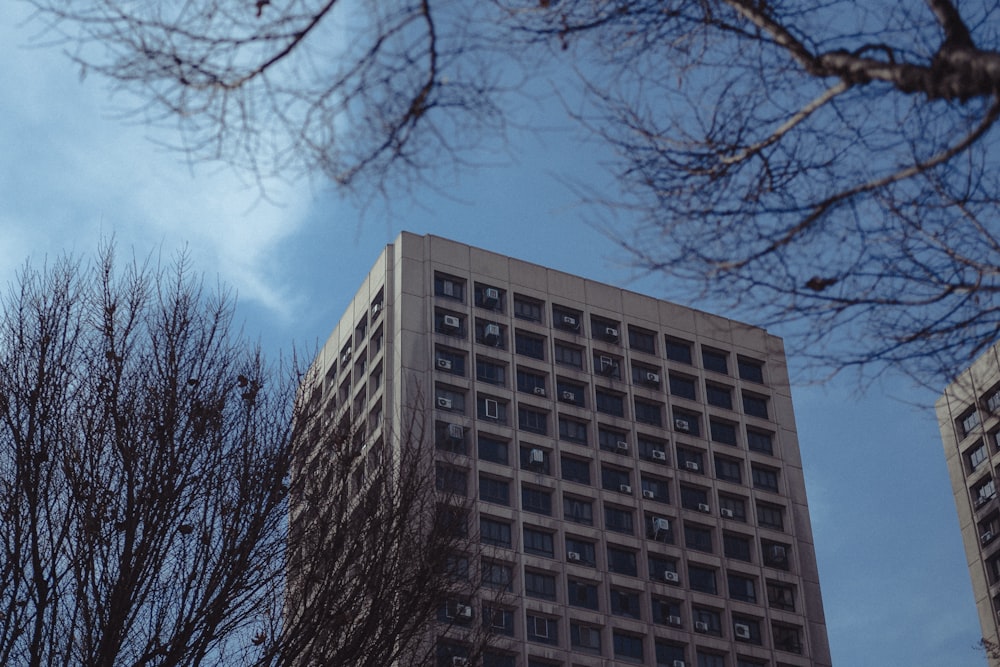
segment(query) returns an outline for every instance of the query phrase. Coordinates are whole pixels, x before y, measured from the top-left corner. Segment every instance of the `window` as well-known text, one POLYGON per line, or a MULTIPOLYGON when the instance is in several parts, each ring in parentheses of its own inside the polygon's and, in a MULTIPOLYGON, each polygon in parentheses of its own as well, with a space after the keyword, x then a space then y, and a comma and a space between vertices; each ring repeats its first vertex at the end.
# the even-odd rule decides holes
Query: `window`
POLYGON ((677 569, 676 560, 654 555, 648 555, 648 568, 650 578, 657 581, 665 581, 668 583, 679 583, 680 578, 677 573, 677 569))
POLYGON ((775 648, 779 650, 795 653, 802 653, 801 634, 801 629, 797 627, 778 623, 772 623, 772 635, 775 648))
POLYGON ((760 384, 764 384, 763 371, 763 362, 737 356, 737 361, 739 377, 744 380, 760 384))
POLYGON ((720 456, 715 456, 715 474, 718 479, 736 483, 742 483, 742 474, 741 470, 742 466, 740 461, 720 456))
POLYGON ((584 386, 561 378, 557 378, 556 385, 556 397, 558 401, 568 403, 582 407, 585 405, 585 390, 584 386))
POLYGON ((475 342, 500 349, 506 349, 507 345, 507 337, 506 326, 487 320, 475 318, 475 342))
POLYGON ((640 608, 640 594, 634 591, 617 588, 611 588, 610 595, 610 601, 611 613, 615 615, 636 619, 641 619, 640 608))
POLYGON ((435 346, 435 367, 437 370, 453 374, 459 376, 465 376, 465 354, 459 351, 439 346, 435 346))
POLYGON ((583 369, 583 353, 582 348, 562 342, 556 341, 554 347, 554 359, 555 363, 573 367, 579 369, 583 369))
POLYGON ((705 511, 709 506, 708 490, 702 488, 684 485, 681 485, 680 493, 682 507, 694 510, 705 511))
POLYGON ((598 389, 596 392, 596 408, 598 412, 606 413, 614 416, 625 417, 624 400, 624 394, 614 393, 598 389))
POLYGON ((482 394, 477 394, 476 400, 477 406, 477 418, 492 421, 501 424, 507 424, 507 404, 504 400, 494 397, 482 394))
POLYGON ((459 468, 438 463, 435 468, 435 474, 436 489, 440 492, 465 496, 467 495, 467 480, 468 474, 465 469, 459 468))
POLYGON ((765 565, 779 569, 788 570, 790 566, 791 545, 761 539, 761 545, 763 556, 763 561, 765 565))
POLYGON ((733 446, 737 445, 736 425, 732 423, 712 418, 709 421, 711 437, 712 441, 733 446))
POLYGON ((570 623, 571 644, 573 648, 582 651, 593 653, 600 653, 601 649, 601 637, 599 628, 585 625, 575 622, 570 623))
POLYGON ((616 532, 630 535, 634 534, 633 514, 631 510, 606 505, 604 506, 605 526, 606 529, 616 532))
POLYGON ((669 463, 669 458, 667 454, 667 443, 659 439, 639 434, 636 438, 638 454, 644 460, 665 465, 669 463))
POLYGON ((644 523, 647 537, 658 542, 670 544, 674 544, 674 534, 673 529, 675 522, 667 518, 650 514, 646 514, 644 518, 644 523))
POLYGON ((557 595, 556 590, 556 581, 553 575, 546 574, 529 570, 525 570, 524 576, 526 596, 549 600, 555 600, 557 595))
POLYGON ((587 423, 576 420, 561 415, 558 417, 559 433, 560 439, 584 445, 588 444, 587 423))
POLYGON ((621 379, 621 366, 622 362, 620 358, 599 352, 595 352, 593 356, 594 369, 594 373, 607 377, 621 379))
POLYGON ((634 402, 635 418, 637 422, 653 425, 661 428, 663 424, 662 416, 663 412, 663 408, 662 404, 635 398, 634 402))
POLYGON ((531 528, 525 526, 523 530, 524 540, 524 552, 530 554, 553 558, 554 552, 553 534, 542 530, 531 528))
POLYGON ((542 302, 516 293, 513 298, 514 307, 513 311, 516 318, 523 319, 535 322, 542 322, 542 302))
POLYGON ((737 656, 736 667, 768 667, 768 663, 764 661, 745 657, 743 656, 737 656))
POLYGON ((519 461, 521 469, 530 470, 540 474, 551 475, 551 457, 549 451, 541 448, 525 444, 520 447, 519 452, 519 461))
POLYGON ((482 576, 482 583, 485 587, 504 590, 508 592, 512 590, 513 574, 512 568, 507 565, 490 561, 484 561, 481 568, 482 576))
POLYGON ((997 389, 988 395, 985 401, 985 404, 988 411, 993 412, 1000 410, 1000 389, 997 389))
POLYGON ((479 496, 480 500, 506 506, 510 505, 509 481, 483 475, 479 476, 479 496))
POLYGON ((623 454, 628 454, 627 434, 623 431, 600 425, 598 427, 598 440, 599 448, 603 450, 623 454))
POLYGON ((758 417, 764 419, 768 419, 768 413, 767 398, 762 396, 746 393, 742 393, 744 412, 748 415, 758 417))
POLYGON ((561 471, 563 479, 589 485, 591 483, 590 478, 590 465, 589 461, 563 456, 561 459, 561 471))
POLYGON ((702 350, 702 357, 703 367, 708 370, 723 374, 728 374, 728 355, 726 352, 703 347, 702 350))
POLYGON ((602 488, 609 491, 613 491, 623 493, 631 493, 631 486, 630 476, 628 471, 606 466, 601 467, 602 488))
POLYGON ((747 536, 728 532, 724 534, 724 553, 726 557, 748 562, 752 562, 752 557, 751 538, 747 536))
POLYGON ((692 344, 687 341, 666 337, 665 340, 665 351, 667 359, 678 362, 688 364, 692 364, 692 344))
POLYGON ((461 413, 465 413, 465 395, 462 389, 441 385, 437 385, 435 389, 435 406, 440 410, 461 413))
POLYGON ((975 505, 977 509, 990 500, 995 497, 996 493, 994 481, 991 477, 987 478, 975 486, 972 491, 975 505))
POLYGON ((636 556, 634 552, 620 548, 608 546, 607 550, 608 558, 608 568, 610 572, 632 576, 637 576, 637 571, 636 556))
MULTIPOLYGON (((697 660, 696 667, 725 667, 725 659, 724 655, 705 651, 700 648, 696 650, 697 660)), ((721 629, 719 633, 721 635, 721 629)))
POLYGON ((564 516, 565 520, 585 525, 593 525, 593 507, 592 502, 585 500, 564 496, 563 500, 564 516))
POLYGON ((973 447, 968 450, 965 455, 967 466, 970 473, 976 470, 981 463, 987 459, 988 455, 987 447, 985 445, 982 441, 977 441, 973 447))
POLYGON ((512 546, 511 533, 511 525, 507 522, 481 517, 480 520, 480 534, 482 543, 493 546, 509 548, 512 546))
POLYGON ((546 376, 542 373, 533 371, 518 367, 516 374, 517 391, 529 393, 543 397, 546 396, 546 376))
POLYGON ((751 465, 752 477, 754 488, 775 492, 779 492, 778 474, 777 470, 756 465, 751 465))
POLYGON ((724 518, 732 519, 744 522, 746 521, 745 503, 743 499, 719 493, 719 509, 720 515, 724 518))
POLYGON ((547 412, 522 405, 518 406, 518 424, 520 429, 538 434, 547 435, 547 412))
POLYGON ((478 458, 482 460, 508 465, 508 446, 506 442, 487 435, 480 434, 478 438, 478 458))
POLYGON ((476 362, 476 380, 502 386, 506 384, 506 369, 505 365, 481 357, 477 357, 476 362))
POLYGON ((591 330, 593 338, 602 340, 611 343, 618 343, 620 339, 620 335, 621 329, 618 321, 608 319, 593 315, 591 318, 591 330))
POLYGON ((783 521, 783 508, 779 506, 761 502, 758 502, 756 506, 758 524, 762 526, 779 530, 784 530, 783 521))
POLYGON ((574 579, 568 579, 568 585, 567 600, 569 605, 595 610, 599 610, 598 594, 597 585, 593 583, 574 579))
POLYGON ((666 480, 650 477, 646 475, 641 475, 641 487, 642 495, 645 500, 653 501, 668 504, 670 503, 669 484, 666 480))
POLYGON ((655 333, 651 331, 630 325, 628 326, 629 346, 631 349, 651 354, 656 354, 655 343, 655 333))
POLYGON ((558 645, 558 623, 557 619, 535 615, 531 613, 526 613, 526 620, 527 626, 526 634, 528 641, 536 642, 553 645, 558 645))
POLYGON ((496 287, 483 284, 478 282, 474 284, 474 301, 476 306, 500 312, 504 311, 506 296, 506 291, 496 287))
POLYGON ((436 309, 434 316, 435 332, 455 337, 465 338, 465 320, 464 316, 454 312, 436 309))
POLYGON ((651 387, 659 387, 661 376, 660 368, 643 364, 633 363, 631 369, 632 380, 633 384, 651 387))
POLYGON ((465 429, 461 425, 437 420, 435 423, 435 447, 440 450, 462 455, 467 454, 467 446, 465 429))
POLYGON ((444 529, 449 535, 463 537, 468 534, 468 509, 458 506, 454 506, 439 502, 433 519, 437 527, 444 529))
POLYGON ((741 601, 753 603, 757 602, 755 579, 739 574, 730 572, 727 576, 727 582, 730 598, 741 601))
POLYGON ((596 553, 594 543, 578 538, 566 536, 566 544, 567 560, 573 562, 590 566, 596 566, 596 553), (575 558, 572 554, 576 554, 575 558))
POLYGON ((616 659, 624 659, 630 661, 643 661, 643 637, 620 632, 616 630, 613 633, 613 641, 614 655, 616 659))
POLYGON ((469 560, 467 556, 449 555, 446 560, 445 571, 449 578, 453 580, 468 581, 470 576, 469 567, 469 560))
POLYGON ((718 636, 722 636, 721 617, 720 612, 716 610, 702 607, 692 606, 692 616, 695 626, 696 632, 718 636))
POLYGON ((545 356, 544 352, 545 348, 545 339, 544 337, 517 330, 515 333, 515 353, 537 359, 543 360, 545 356))
POLYGON ((564 330, 574 332, 579 332, 581 327, 582 317, 580 311, 562 306, 553 305, 552 309, 553 313, 553 319, 552 323, 553 327, 564 330))
POLYGON ((550 492, 540 489, 522 486, 521 493, 521 509, 524 511, 549 516, 552 514, 552 505, 550 492))
POLYGON ((706 401, 711 405, 732 410, 732 391, 730 387, 710 383, 706 383, 706 401))
POLYGON ((685 522, 684 527, 685 544, 688 548, 712 554, 714 550, 713 545, 712 529, 706 526, 685 522))
POLYGON ((680 603, 674 600, 653 596, 652 599, 652 616, 655 623, 663 625, 679 626, 682 624, 681 607, 680 603))
POLYGON ((657 667, 675 667, 678 662, 686 664, 686 653, 685 646, 681 645, 677 645, 658 640, 655 642, 656 662, 657 667))
POLYGON ((455 664, 454 658, 467 658, 468 654, 468 648, 458 644, 441 639, 439 639, 435 647, 436 659, 436 667, 453 667, 455 664))
POLYGON ((686 376, 671 373, 668 375, 670 394, 676 396, 696 400, 696 384, 693 378, 686 376))
POLYGON ((674 430, 680 432, 696 436, 700 436, 700 415, 675 408, 673 411, 673 422, 674 430))
POLYGON ((750 450, 764 453, 769 455, 773 455, 773 449, 772 442, 773 436, 769 433, 748 428, 746 431, 747 439, 747 445, 750 450))
POLYGON ((701 451, 682 447, 677 447, 677 464, 679 468, 688 472, 692 472, 700 474, 704 472, 704 455, 701 451))
POLYGON ((444 296, 464 302, 465 280, 445 274, 435 272, 434 279, 434 288, 436 296, 444 296))
POLYGON ((688 569, 689 586, 693 590, 713 594, 717 594, 716 578, 716 572, 712 568, 689 564, 688 569))
POLYGON ((771 580, 767 580, 766 586, 768 605, 773 608, 789 611, 795 611, 795 588, 793 585, 771 580))

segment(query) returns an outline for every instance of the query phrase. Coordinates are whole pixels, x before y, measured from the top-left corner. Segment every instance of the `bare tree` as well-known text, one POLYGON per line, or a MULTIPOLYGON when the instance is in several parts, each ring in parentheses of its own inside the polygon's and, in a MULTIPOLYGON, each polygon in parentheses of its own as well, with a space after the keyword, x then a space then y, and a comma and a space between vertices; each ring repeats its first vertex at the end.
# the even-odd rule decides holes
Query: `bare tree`
MULTIPOLYGON (((380 657, 405 658, 415 665, 428 662, 427 640, 438 606, 473 585, 443 567, 447 555, 468 551, 470 536, 430 521, 432 503, 459 503, 437 494, 428 466, 387 466, 384 474, 373 468, 362 486, 336 465, 291 476, 293 461, 317 461, 316 451, 348 452, 359 437, 350 432, 319 433, 303 401, 296 401, 298 375, 267 364, 259 350, 231 333, 232 300, 226 292, 205 294, 182 258, 166 271, 133 264, 118 273, 108 249, 92 268, 66 259, 40 271, 27 266, 0 306, 0 664, 15 666, 170 666, 208 664, 288 665, 317 664, 384 665, 380 657), (308 582, 308 602, 285 584, 289 580, 308 582), (342 503, 349 487, 356 495, 342 503)), ((419 432, 403 431, 397 451, 418 447, 419 432)))
POLYGON ((512 101, 500 86, 546 61, 579 77, 556 76, 579 118, 616 150, 621 192, 594 198, 614 208, 598 219, 641 266, 729 305, 761 325, 783 322, 796 350, 829 367, 891 364, 926 378, 949 374, 997 338, 1000 321, 996 308, 998 249, 995 214, 1000 184, 994 162, 1000 69, 995 2, 817 0, 807 3, 737 0, 496 1, 470 4, 433 0, 339 3, 334 0, 297 0, 287 3, 199 0, 169 10, 150 3, 29 1, 74 45, 73 56, 149 102, 150 117, 176 120, 188 134, 185 146, 196 154, 252 164, 267 155, 271 170, 319 169, 350 189, 409 179, 468 157, 464 149, 501 126, 512 101))

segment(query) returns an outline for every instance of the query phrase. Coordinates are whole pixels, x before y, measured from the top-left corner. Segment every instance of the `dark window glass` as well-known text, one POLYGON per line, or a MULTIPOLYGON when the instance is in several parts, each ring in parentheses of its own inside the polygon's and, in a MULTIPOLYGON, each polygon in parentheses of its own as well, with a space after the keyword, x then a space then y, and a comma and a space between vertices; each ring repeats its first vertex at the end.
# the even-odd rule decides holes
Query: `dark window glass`
POLYGON ((761 362, 741 357, 737 357, 739 377, 744 380, 761 384, 764 384, 763 371, 763 363, 761 362))
POLYGON ((481 358, 477 358, 476 363, 476 380, 502 386, 506 384, 506 370, 505 365, 481 358))
POLYGON ((525 588, 526 595, 530 597, 552 600, 556 600, 556 581, 554 576, 552 575, 526 570, 524 574, 525 588))
POLYGON ((618 508, 604 505, 605 524, 605 528, 612 531, 630 535, 634 534, 633 514, 631 510, 618 508))
POLYGON ((688 548, 708 553, 714 552, 712 534, 712 530, 705 526, 685 523, 684 528, 685 544, 688 548))
POLYGON ((626 455, 629 451, 626 432, 603 426, 598 426, 598 440, 599 448, 603 450, 626 455))
POLYGON ((558 623, 557 619, 544 617, 528 613, 526 616, 526 636, 529 641, 553 645, 558 645, 558 623))
POLYGON ((620 339, 621 328, 619 322, 596 316, 591 316, 591 331, 593 337, 610 343, 618 343, 620 339))
POLYGON ((665 338, 666 356, 669 360, 687 364, 692 364, 692 344, 686 341, 669 338, 665 338))
POLYGON ((488 420, 500 424, 507 424, 507 403, 501 399, 481 394, 477 394, 476 398, 477 412, 477 417, 482 420, 488 420))
POLYGON ((480 519, 480 534, 482 543, 489 545, 508 548, 512 546, 511 535, 511 527, 509 523, 482 517, 480 519))
POLYGON ((741 601, 754 603, 757 601, 756 594, 755 581, 751 578, 733 573, 729 573, 727 577, 729 596, 733 599, 741 601))
POLYGON ((774 492, 779 492, 778 477, 778 472, 775 470, 754 465, 751 466, 753 483, 754 488, 758 488, 774 492))
POLYGON ((679 577, 675 560, 653 555, 648 555, 648 566, 650 578, 657 581, 664 581, 668 583, 679 583, 679 577))
POLYGON ((507 506, 511 505, 510 504, 509 481, 486 476, 480 475, 479 482, 479 494, 480 500, 507 506))
POLYGON ((630 325, 628 328, 629 340, 629 345, 631 349, 651 354, 656 354, 655 343, 655 334, 654 332, 630 325))
POLYGON ((732 390, 728 387, 706 383, 706 401, 711 405, 727 409, 732 409, 732 390))
POLYGON ((623 633, 618 631, 613 631, 613 638, 614 656, 618 658, 633 661, 641 661, 643 658, 643 637, 623 633))
POLYGON ((577 538, 566 536, 566 543, 567 561, 592 566, 596 566, 596 551, 593 543, 577 538))
POLYGON ((585 525, 593 525, 593 506, 591 501, 568 497, 564 496, 563 503, 565 520, 585 525))
POLYGON ((588 431, 586 423, 571 419, 560 415, 558 419, 559 425, 559 439, 586 445, 588 441, 588 431))
POLYGON ((557 341, 554 347, 554 360, 557 364, 561 364, 581 369, 583 368, 583 352, 581 348, 557 341))
POLYGON ((669 457, 667 451, 667 443, 661 440, 639 434, 637 437, 637 447, 640 458, 656 463, 665 464, 669 463, 669 457))
POLYGON ((590 465, 589 461, 563 456, 561 460, 562 474, 562 479, 589 485, 591 483, 590 476, 590 465))
POLYGON ((544 359, 545 340, 543 337, 521 331, 515 331, 515 353, 538 359, 544 359))
POLYGON ((596 408, 598 412, 605 413, 620 417, 624 417, 625 413, 624 406, 624 395, 598 390, 596 392, 596 408))
POLYGON ((652 599, 652 609, 653 621, 658 624, 665 625, 678 626, 682 625, 681 606, 677 601, 667 599, 654 596, 652 599))
POLYGON ((751 540, 747 536, 730 533, 724 533, 724 554, 728 557, 748 562, 752 562, 751 549, 751 540))
POLYGON ((507 335, 506 326, 487 320, 475 318, 475 339, 477 343, 501 349, 506 349, 507 339, 507 335))
POLYGON ((499 312, 503 312, 505 308, 506 296, 505 290, 492 286, 479 283, 474 283, 474 301, 476 306, 492 310, 499 312))
POLYGON ((547 396, 546 387, 546 378, 544 374, 520 368, 518 368, 516 374, 517 387, 518 391, 529 393, 543 397, 547 396))
POLYGON ((521 469, 530 470, 534 472, 547 475, 551 475, 551 461, 549 451, 526 444, 521 446, 519 452, 519 461, 521 469))
POLYGON ((768 419, 768 411, 767 400, 765 397, 744 393, 743 396, 743 407, 746 414, 764 419, 768 419))
POLYGON ((775 581, 768 581, 766 585, 768 605, 774 608, 790 611, 795 611, 795 589, 793 585, 775 581))
POLYGON ((634 384, 650 387, 659 387, 661 378, 660 369, 649 365, 632 363, 632 380, 634 384))
POLYGON ((572 579, 568 579, 568 592, 567 596, 569 605, 595 610, 599 610, 598 594, 597 585, 589 582, 572 579))
POLYGON ((632 488, 623 488, 631 486, 629 471, 605 466, 601 466, 601 474, 602 488, 609 491, 614 491, 622 493, 632 493, 632 488))
POLYGON ((738 483, 742 483, 741 465, 739 461, 718 456, 715 456, 715 474, 718 479, 738 483))
POLYGON ((599 628, 587 626, 574 622, 570 622, 571 642, 572 647, 576 650, 592 653, 600 653, 601 649, 601 632, 599 628))
POLYGON ((644 474, 641 477, 641 487, 642 495, 645 500, 649 500, 667 504, 670 502, 669 483, 665 480, 650 477, 644 474))
POLYGON ((769 455, 773 454, 772 434, 747 428, 746 432, 747 438, 747 445, 750 450, 761 452, 769 455))
POLYGON ((716 577, 715 569, 689 564, 688 569, 689 585, 692 590, 713 594, 717 594, 716 577))
POLYGON ((525 553, 548 557, 550 558, 554 557, 553 535, 551 533, 531 528, 524 527, 523 533, 524 539, 524 549, 525 553))
POLYGON ((696 384, 694 379, 689 377, 671 373, 668 375, 670 392, 673 395, 687 398, 692 400, 696 400, 696 384))
POLYGON ((478 438, 478 457, 482 460, 504 464, 508 464, 508 446, 506 442, 495 438, 480 434, 478 438))
POLYGON ((483 586, 508 591, 512 591, 513 573, 511 567, 504 564, 488 561, 483 561, 481 569, 483 586))
POLYGON ((465 280, 456 277, 439 273, 435 273, 434 278, 434 283, 435 295, 447 297, 464 302, 465 280))
POLYGON ((522 405, 518 407, 518 424, 520 429, 531 432, 544 435, 547 434, 547 413, 543 411, 527 407, 522 405))
POLYGON ((702 348, 702 355, 703 367, 708 370, 724 374, 728 374, 728 354, 724 352, 706 348, 702 348))
POLYGON ((461 352, 447 348, 441 347, 435 347, 435 368, 440 371, 464 377, 465 373, 465 354, 461 352))
POLYGON ((454 424, 442 421, 435 421, 435 447, 440 450, 446 451, 458 454, 467 454, 467 441, 465 428, 458 424, 454 424))
POLYGON ((465 469, 444 465, 440 463, 436 465, 436 489, 441 492, 454 494, 462 496, 467 496, 467 481, 468 473, 465 469))
POLYGON ((632 576, 637 576, 637 569, 635 553, 627 550, 608 546, 607 550, 608 556, 608 567, 610 572, 632 576))
POLYGON ((696 413, 692 413, 674 408, 673 413, 673 422, 674 430, 680 432, 696 436, 700 436, 700 416, 696 413))
POLYGON ((515 294, 514 297, 514 317, 536 322, 542 321, 542 303, 537 300, 515 294))
POLYGON ((582 318, 581 313, 577 310, 561 306, 553 305, 553 327, 564 330, 574 332, 579 332, 581 328, 582 318))
POLYGON ((673 666, 677 661, 686 663, 686 651, 684 646, 665 643, 658 640, 655 644, 657 665, 662 665, 673 666))
POLYGON ((785 570, 790 570, 791 550, 790 545, 766 540, 761 540, 761 546, 764 565, 785 570))
POLYGON ((639 422, 656 426, 662 427, 662 404, 641 400, 637 398, 634 400, 635 414, 635 419, 639 422))
POLYGON ((722 494, 719 494, 719 507, 720 515, 724 518, 733 519, 745 522, 746 520, 745 503, 742 499, 722 494))
POLYGON ((557 378, 556 387, 557 392, 556 397, 558 401, 568 403, 582 407, 585 405, 585 389, 583 385, 560 378, 557 378))
POLYGON ((685 448, 677 447, 677 462, 678 468, 689 472, 700 473, 704 473, 704 456, 702 452, 685 448))
MULTIPOLYGON (((719 636, 722 634, 721 627, 721 615, 717 610, 698 607, 692 607, 692 614, 696 632, 719 636)), ((718 655, 719 662, 702 663, 702 655, 699 651, 699 665, 705 664, 711 667, 724 667, 724 659, 718 655)))
POLYGON ((550 516, 552 512, 551 496, 549 492, 539 489, 522 486, 521 496, 522 510, 525 511, 550 516))
POLYGON ((779 506, 758 502, 756 508, 757 512, 758 524, 762 526, 779 530, 784 530, 783 521, 783 509, 779 506))
POLYGON ((737 446, 737 438, 736 425, 732 423, 712 418, 709 420, 711 437, 712 441, 734 446, 737 446))

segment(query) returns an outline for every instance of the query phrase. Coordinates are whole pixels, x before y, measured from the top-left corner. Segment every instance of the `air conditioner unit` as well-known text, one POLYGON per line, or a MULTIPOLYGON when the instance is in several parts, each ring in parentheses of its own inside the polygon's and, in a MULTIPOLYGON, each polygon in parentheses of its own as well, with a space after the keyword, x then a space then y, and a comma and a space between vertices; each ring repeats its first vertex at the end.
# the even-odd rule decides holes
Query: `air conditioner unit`
POLYGON ((473 615, 473 610, 471 606, 463 604, 456 605, 456 617, 460 619, 467 620, 472 619, 473 615))
POLYGON ((698 503, 698 510, 702 512, 706 512, 706 513, 710 511, 710 506, 706 503, 698 503))
POLYGON ((677 418, 674 421, 674 425, 676 430, 684 432, 688 432, 691 430, 689 421, 685 419, 677 418))
POLYGON ((667 533, 670 529, 669 519, 657 517, 652 520, 652 526, 654 531, 658 532, 662 531, 667 533))
POLYGON ((563 315, 561 320, 563 325, 569 328, 576 329, 578 326, 578 322, 576 317, 568 315, 563 315))
POLYGON ((618 329, 613 327, 606 327, 604 331, 605 337, 611 340, 618 340, 620 335, 618 329))
POLYGON ((569 401, 575 401, 575 394, 571 391, 561 391, 561 399, 569 401))
POLYGON ((723 517, 728 518, 734 518, 734 513, 732 509, 726 508, 722 508, 721 510, 720 508, 720 513, 723 517))
POLYGON ((620 485, 619 486, 619 490, 622 494, 623 493, 631 494, 632 490, 631 486, 627 484, 622 484, 620 485))
POLYGON ((452 365, 452 361, 448 359, 443 358, 439 358, 435 361, 438 368, 446 370, 451 370, 453 366, 452 365))
POLYGON ((341 363, 346 363, 350 361, 351 357, 351 352, 352 352, 351 348, 347 348, 343 353, 341 359, 341 363))
POLYGON ((698 621, 695 624, 695 631, 702 633, 707 633, 709 629, 708 622, 698 621))
POLYGON ((448 398, 442 397, 437 397, 437 403, 438 407, 446 409, 452 409, 452 400, 448 398))
POLYGON ((664 571, 663 576, 665 581, 672 583, 679 583, 680 579, 678 573, 673 571, 664 571))
POLYGON ((567 560, 577 562, 581 561, 581 555, 577 552, 571 551, 567 553, 567 560))
POLYGON ((533 393, 536 395, 545 397, 544 396, 546 395, 546 391, 544 387, 538 386, 537 386, 533 388, 533 393))
POLYGON ((658 385, 660 381, 660 377, 658 373, 650 372, 646 372, 644 376, 644 380, 649 384, 654 385, 658 385))
POLYGON ((491 302, 495 302, 499 301, 500 295, 498 289, 494 288, 484 288, 483 295, 484 301, 491 302))
POLYGON ((689 470, 698 472, 700 469, 698 462, 689 460, 685 462, 685 467, 689 470))
POLYGON ((470 660, 467 658, 461 657, 452 657, 452 667, 470 667, 470 660))
POLYGON ((448 424, 448 437, 454 440, 462 440, 464 437, 464 429, 462 425, 458 424, 448 424))
POLYGON ((642 497, 646 499, 654 499, 655 495, 653 491, 647 490, 643 490, 642 493, 642 497))
POLYGON ((784 562, 786 559, 786 550, 784 546, 778 545, 771 545, 769 552, 770 559, 774 562, 784 562))
POLYGON ((751 635, 749 626, 745 624, 741 623, 735 623, 734 626, 734 633, 737 638, 746 639, 750 639, 751 635))
POLYGON ((619 452, 624 453, 628 452, 628 445, 627 441, 620 440, 616 442, 616 450, 619 452))
POLYGON ((986 531, 981 534, 981 543, 985 545, 994 539, 994 533, 991 531, 986 531))
POLYGON ((531 449, 529 452, 528 463, 532 465, 542 465, 544 462, 544 451, 540 449, 531 449))
POLYGON ((458 330, 461 326, 461 321, 458 316, 449 315, 445 315, 442 320, 443 326, 451 329, 458 330))
POLYGON ((686 663, 682 660, 676 659, 678 660, 673 660, 672 665, 672 667, 686 667, 686 663))
POLYGON ((679 626, 682 624, 682 620, 680 616, 670 615, 667 619, 667 623, 674 626, 679 626))
POLYGON ((501 332, 499 325, 495 324, 487 324, 484 329, 484 338, 488 340, 495 340, 499 339, 501 332))
POLYGON ((662 450, 654 449, 651 454, 653 460, 666 461, 666 453, 662 450))

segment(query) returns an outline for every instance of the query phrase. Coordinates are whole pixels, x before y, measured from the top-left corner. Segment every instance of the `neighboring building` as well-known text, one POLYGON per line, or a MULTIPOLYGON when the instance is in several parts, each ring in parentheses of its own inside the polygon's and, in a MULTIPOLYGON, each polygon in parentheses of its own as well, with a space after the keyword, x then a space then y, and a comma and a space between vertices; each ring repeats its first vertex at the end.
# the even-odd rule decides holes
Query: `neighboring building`
POLYGON ((977 607, 984 638, 1000 648, 1000 539, 1000 506, 997 502, 996 477, 1000 459, 1000 345, 996 345, 978 359, 949 385, 935 404, 977 607))
MULTIPOLYGON (((403 234, 383 252, 315 362, 325 397, 375 433, 401 421, 411 407, 423 412, 434 439, 426 449, 441 462, 438 484, 476 499, 471 523, 490 554, 472 572, 510 592, 508 609, 488 610, 485 616, 500 636, 499 651, 486 663, 495 667, 606 667, 614 664, 666 667, 823 667, 831 662, 782 341, 758 328, 437 237, 403 234)), ((438 655, 441 667, 465 664, 446 646, 438 655)), ((481 623, 483 607, 461 610, 481 623)))

